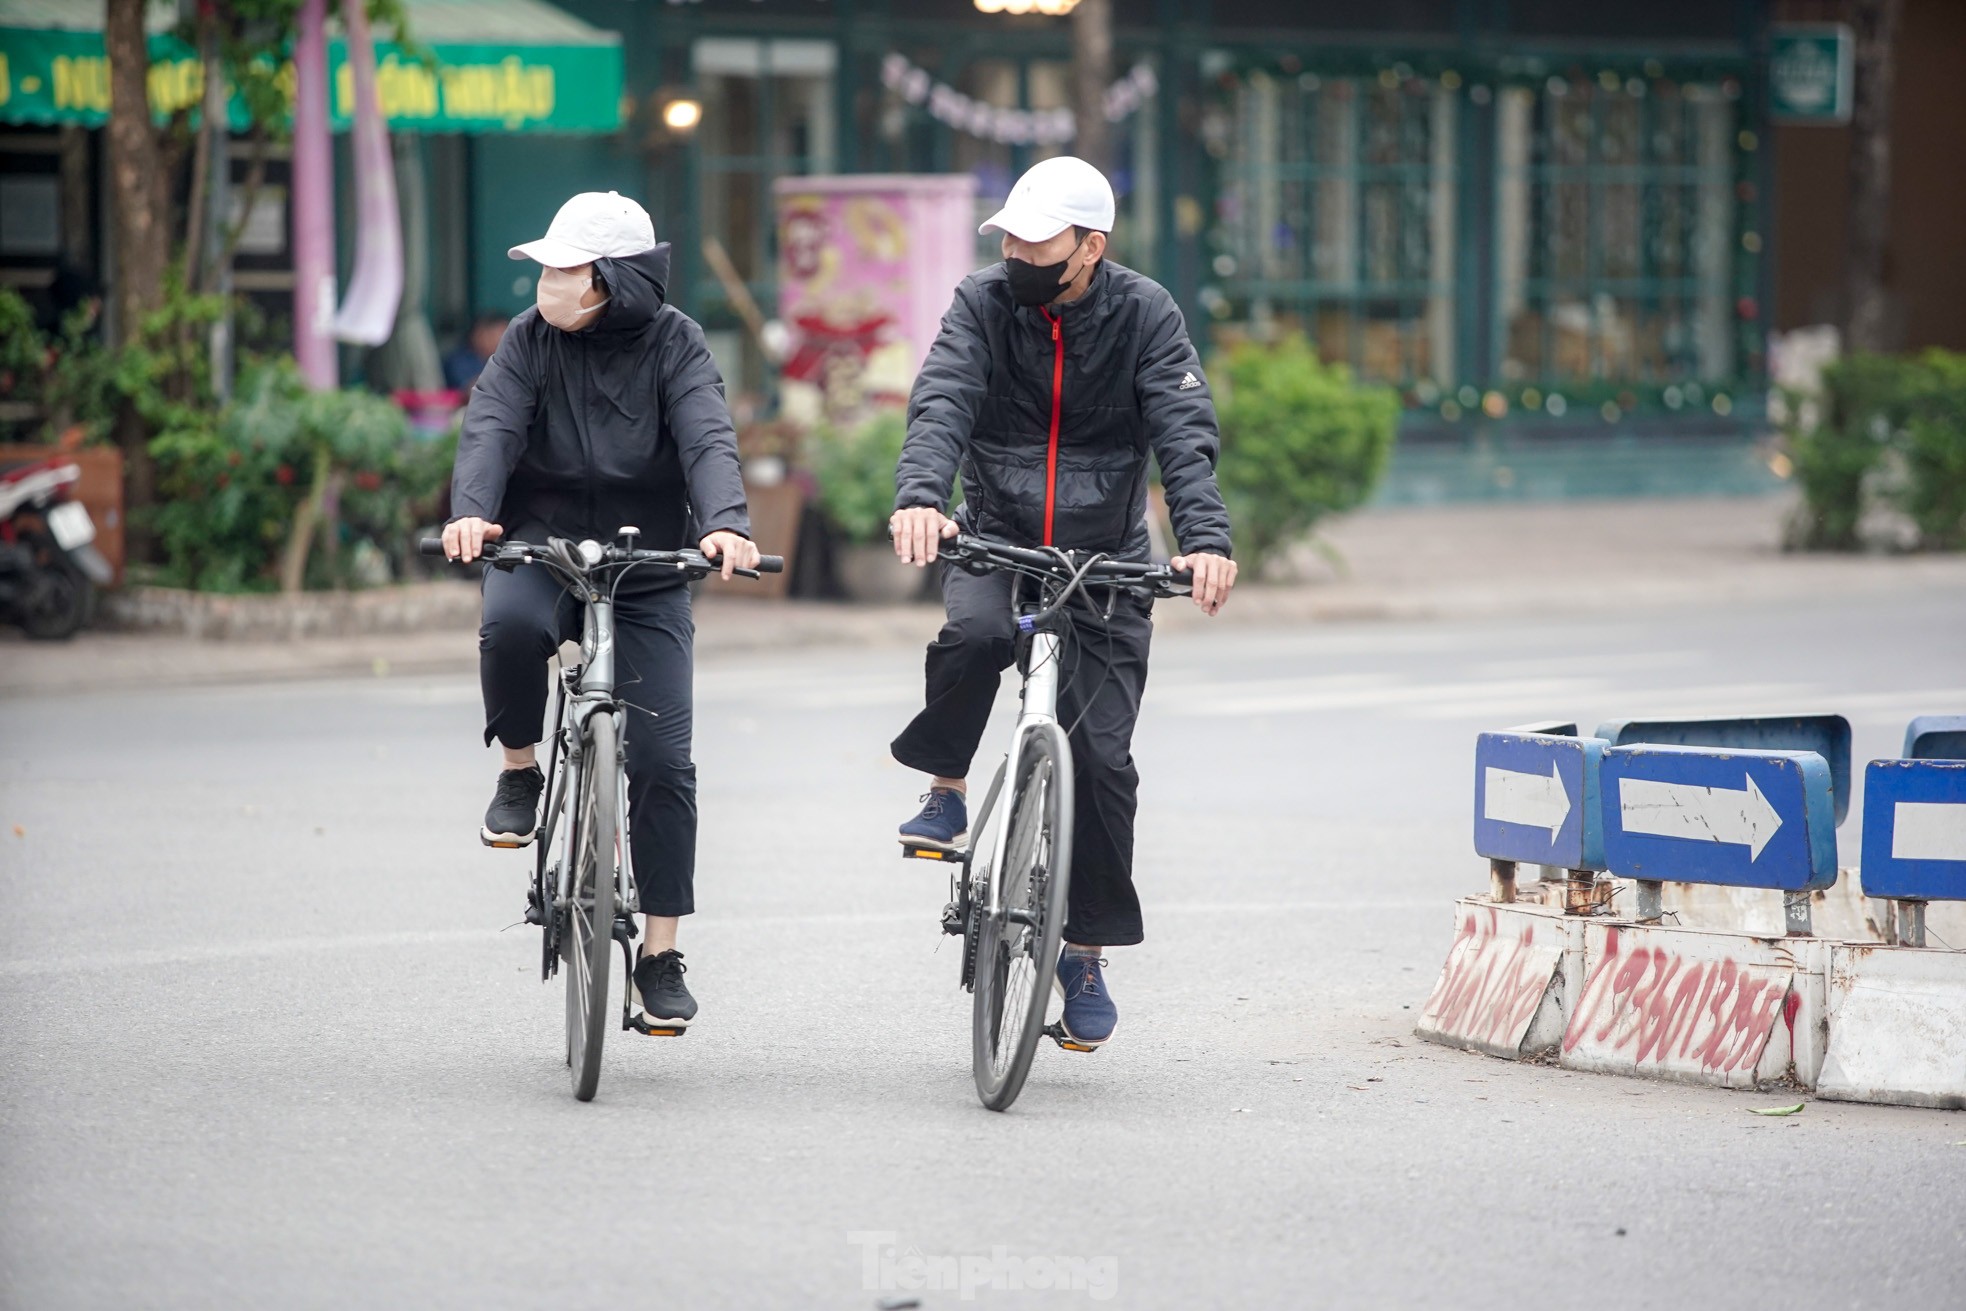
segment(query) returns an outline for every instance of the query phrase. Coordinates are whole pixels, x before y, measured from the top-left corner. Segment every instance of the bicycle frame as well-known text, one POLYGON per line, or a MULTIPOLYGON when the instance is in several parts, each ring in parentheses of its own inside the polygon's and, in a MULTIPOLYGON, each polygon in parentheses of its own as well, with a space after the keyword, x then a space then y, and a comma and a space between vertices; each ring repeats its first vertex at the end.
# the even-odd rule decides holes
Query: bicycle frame
MULTIPOLYGON (((551 824, 569 797, 577 799, 591 763, 587 758, 587 722, 594 714, 605 713, 615 717, 618 742, 626 743, 626 715, 615 695, 613 601, 599 590, 585 598, 580 664, 562 671, 556 710, 558 746, 549 765, 547 816, 551 824), (557 767, 564 757, 565 769, 557 767)), ((577 805, 569 811, 554 844, 557 876, 550 891, 554 905, 565 905, 574 894, 573 882, 581 838, 581 814, 577 805)), ((617 833, 616 904, 617 919, 633 902, 632 846, 617 833)), ((626 767, 617 772, 620 816, 627 816, 626 767)), ((542 844, 540 878, 544 885, 548 844, 542 844)))
MULTIPOLYGON (((990 847, 980 875, 988 890, 987 912, 993 916, 1002 914, 1002 880, 998 878, 1009 834, 1011 806, 995 809, 1004 779, 1018 779, 1025 746, 1032 734, 1057 724, 1057 700, 1059 687, 1061 639, 1056 632, 1038 630, 1030 634, 1020 696, 1020 712, 1013 730, 1009 753, 998 771, 985 802, 985 811, 990 829, 990 847)), ((1065 739, 1063 760, 1070 762, 1070 743, 1065 739)), ((1034 607, 1021 607, 1027 612, 1034 607)))

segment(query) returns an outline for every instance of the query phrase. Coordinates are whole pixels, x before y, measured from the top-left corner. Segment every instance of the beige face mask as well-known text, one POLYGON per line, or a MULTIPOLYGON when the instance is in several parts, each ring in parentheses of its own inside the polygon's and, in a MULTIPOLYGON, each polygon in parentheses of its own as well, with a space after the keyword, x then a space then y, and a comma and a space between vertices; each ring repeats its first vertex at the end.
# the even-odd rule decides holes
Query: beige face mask
POLYGON ((608 303, 609 297, 604 297, 592 306, 582 307, 579 299, 595 281, 592 275, 578 275, 568 271, 549 267, 542 269, 535 298, 542 318, 554 326, 566 331, 575 331, 591 322, 594 315, 608 303))

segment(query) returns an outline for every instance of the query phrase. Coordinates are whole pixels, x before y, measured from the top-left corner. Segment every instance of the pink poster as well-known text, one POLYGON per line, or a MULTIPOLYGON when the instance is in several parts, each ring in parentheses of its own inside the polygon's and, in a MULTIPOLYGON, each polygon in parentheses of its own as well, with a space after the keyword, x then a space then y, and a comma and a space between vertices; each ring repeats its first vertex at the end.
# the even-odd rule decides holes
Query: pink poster
POLYGON ((968 175, 859 175, 780 178, 775 183, 779 245, 780 318, 791 334, 781 376, 781 403, 785 417, 799 423, 848 422, 874 408, 902 404, 960 280, 976 267, 974 181, 968 175))

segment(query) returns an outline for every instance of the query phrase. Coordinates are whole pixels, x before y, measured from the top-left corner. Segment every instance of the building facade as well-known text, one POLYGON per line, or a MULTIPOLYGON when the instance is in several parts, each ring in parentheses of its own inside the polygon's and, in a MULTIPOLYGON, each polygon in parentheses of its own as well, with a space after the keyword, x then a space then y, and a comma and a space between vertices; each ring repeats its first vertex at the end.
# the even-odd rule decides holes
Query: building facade
MULTIPOLYGON (((1324 355, 1403 390, 1410 437, 1498 422, 1562 430, 1621 423, 1739 432, 1760 407, 1770 282, 1768 117, 1757 57, 1771 15, 1763 0, 1611 0, 1588 6, 1553 0, 1409 0, 1365 7, 1324 0, 1119 0, 1115 5, 1114 177, 1121 199, 1115 256, 1163 281, 1212 342, 1301 330, 1324 355)), ((1045 137, 1070 98, 1070 20, 980 12, 972 0, 716 0, 664 5, 562 0, 587 21, 622 32, 628 92, 643 103, 621 148, 641 155, 658 224, 680 247, 678 295, 715 330, 735 376, 758 388, 769 372, 741 332, 731 289, 701 257, 704 237, 718 240, 755 301, 772 304, 775 244, 769 182, 785 172, 972 172, 985 211, 1028 164, 1071 146, 1045 137), (659 106, 680 95, 701 103, 701 122, 686 137, 659 128, 659 106)))

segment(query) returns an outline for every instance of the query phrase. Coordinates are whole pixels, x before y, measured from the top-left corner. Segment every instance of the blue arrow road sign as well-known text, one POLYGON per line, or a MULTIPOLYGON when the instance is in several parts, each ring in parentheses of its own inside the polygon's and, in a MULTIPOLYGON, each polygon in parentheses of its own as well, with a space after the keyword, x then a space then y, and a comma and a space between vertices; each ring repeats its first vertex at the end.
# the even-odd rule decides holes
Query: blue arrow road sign
POLYGON ((1797 891, 1829 888, 1837 878, 1830 768, 1819 754, 1800 751, 1737 751, 1705 748, 1643 745, 1606 749, 1600 769, 1605 855, 1610 870, 1621 877, 1759 887, 1797 891))
POLYGON ((1861 883, 1866 896, 1926 900, 1966 900, 1966 760, 1894 760, 1871 761, 1867 770, 1863 821, 1861 883))
POLYGON ((1925 715, 1914 718, 1908 725, 1902 755, 1910 759, 1966 759, 1966 715, 1925 715))
POLYGON ((1489 858, 1537 863, 1572 869, 1604 869, 1598 798, 1598 765, 1606 744, 1599 739, 1516 732, 1489 732, 1478 736, 1475 775, 1474 843, 1478 853, 1489 858))
POLYGON ((1613 721, 1599 725, 1596 733, 1614 746, 1645 744, 1689 746, 1758 752, 1781 751, 1808 751, 1821 756, 1829 766, 1836 821, 1840 825, 1848 812, 1852 777, 1852 733, 1848 720, 1839 714, 1811 714, 1638 719, 1613 721))

